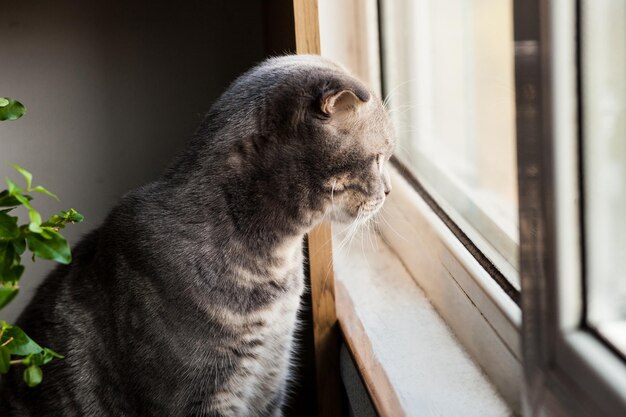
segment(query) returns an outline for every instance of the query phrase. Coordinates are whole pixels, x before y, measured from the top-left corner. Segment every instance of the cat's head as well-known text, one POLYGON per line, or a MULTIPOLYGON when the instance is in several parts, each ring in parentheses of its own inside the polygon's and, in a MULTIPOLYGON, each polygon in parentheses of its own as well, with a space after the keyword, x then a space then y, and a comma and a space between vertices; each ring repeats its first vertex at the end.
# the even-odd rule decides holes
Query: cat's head
POLYGON ((373 94, 358 80, 337 64, 317 56, 302 55, 272 58, 253 69, 236 81, 218 103, 220 114, 228 114, 227 125, 235 123, 240 133, 229 159, 231 166, 257 177, 259 186, 273 188, 276 198, 292 211, 295 203, 302 216, 309 216, 314 222, 324 217, 341 222, 365 221, 379 210, 391 188, 386 168, 394 148, 395 140, 391 122, 380 99, 373 94), (224 111, 224 106, 230 106, 229 111, 224 111))
POLYGON ((395 140, 391 122, 379 98, 374 95, 358 80, 339 67, 336 71, 321 73, 317 84, 318 94, 311 112, 310 123, 317 128, 316 142, 319 148, 316 152, 321 164, 325 165, 326 172, 319 175, 324 190, 330 193, 330 213, 333 221, 348 223, 354 221, 361 222, 367 220, 380 209, 391 189, 387 168, 388 161, 394 150, 395 140))

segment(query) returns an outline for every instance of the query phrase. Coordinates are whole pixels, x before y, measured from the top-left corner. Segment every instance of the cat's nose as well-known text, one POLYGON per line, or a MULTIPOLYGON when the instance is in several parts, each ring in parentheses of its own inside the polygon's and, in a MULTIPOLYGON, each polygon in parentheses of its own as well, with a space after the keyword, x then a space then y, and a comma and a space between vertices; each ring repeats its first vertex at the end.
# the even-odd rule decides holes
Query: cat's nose
POLYGON ((383 171, 382 182, 384 192, 385 196, 388 196, 392 188, 391 183, 388 172, 387 170, 383 171))

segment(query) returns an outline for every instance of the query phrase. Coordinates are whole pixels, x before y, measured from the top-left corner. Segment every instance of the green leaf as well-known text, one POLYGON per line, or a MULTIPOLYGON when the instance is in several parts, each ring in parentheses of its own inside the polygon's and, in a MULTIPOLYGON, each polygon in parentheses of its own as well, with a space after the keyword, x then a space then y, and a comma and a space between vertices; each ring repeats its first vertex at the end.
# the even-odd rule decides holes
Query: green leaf
POLYGON ((0 341, 3 343, 13 337, 12 341, 5 346, 9 348, 12 355, 25 356, 42 352, 43 348, 26 335, 24 331, 17 326, 13 325, 7 325, 0 341))
POLYGON ((0 241, 0 270, 11 267, 14 263, 15 255, 15 251, 14 247, 10 242, 0 241))
POLYGON ((9 349, 6 347, 0 347, 0 374, 5 374, 9 371, 10 367, 11 354, 10 353, 9 349))
POLYGON ((8 191, 10 195, 15 195, 21 193, 23 190, 14 183, 12 182, 10 178, 6 177, 5 178, 8 187, 8 191))
POLYGON ((41 352, 34 354, 30 354, 23 358, 21 362, 22 364, 27 366, 34 365, 40 365, 38 366, 44 365, 50 362, 55 358, 65 358, 61 355, 48 348, 44 348, 41 352))
POLYGON ((46 221, 42 223, 42 227, 57 228, 64 228, 66 223, 66 221, 64 217, 63 218, 64 211, 59 213, 52 216, 46 221))
POLYGON ((63 264, 69 264, 71 261, 71 254, 69 246, 64 237, 58 233, 51 230, 45 230, 46 234, 49 238, 44 237, 38 234, 28 234, 27 237, 28 248, 35 255, 43 259, 53 260, 63 264))
POLYGON ((42 364, 46 364, 53 360, 54 358, 63 359, 64 357, 65 356, 59 354, 52 350, 48 348, 44 348, 42 364))
POLYGON ((25 270, 25 267, 22 265, 15 265, 10 269, 10 273, 7 280, 8 281, 16 282, 19 281, 25 270))
POLYGON ((60 201, 58 197, 58 196, 41 186, 37 186, 28 190, 30 191, 34 191, 42 193, 47 195, 53 198, 58 201, 60 201))
POLYGON ((16 120, 23 116, 26 112, 26 107, 15 99, 1 97, 0 100, 0 121, 16 120))
MULTIPOLYGON (((0 270, 0 285, 6 285, 16 283, 20 279, 24 272, 25 268, 23 265, 13 265, 15 266, 6 267, 0 270)), ((4 305, 1 301, 0 303, 0 309, 10 301, 9 299, 4 305)))
POLYGON ((15 251, 18 255, 22 255, 25 252, 26 248, 26 242, 24 237, 20 237, 16 239, 15 239, 11 242, 13 246, 15 251))
POLYGON ((38 354, 32 354, 32 353, 22 358, 21 363, 23 365, 28 366, 32 364, 33 364, 33 359, 35 355, 40 355, 38 354))
MULTIPOLYGON (((0 193, 0 207, 13 207, 18 206, 22 204, 15 196, 11 195, 10 194, 8 190, 5 190, 0 193)), ((22 196, 27 202, 33 199, 31 197, 27 195, 22 195, 22 196)))
POLYGON ((0 309, 4 308, 7 304, 11 302, 16 295, 18 294, 19 290, 19 288, 11 286, 3 286, 3 284, 0 284, 0 309))
POLYGON ((41 368, 36 365, 30 365, 25 369, 23 374, 23 378, 27 385, 32 388, 40 384, 43 378, 43 374, 41 368))
POLYGON ((20 204, 24 205, 27 209, 31 210, 35 210, 34 209, 30 203, 31 199, 33 198, 26 198, 29 197, 20 193, 18 193, 14 195, 15 199, 19 201, 20 204))
POLYGON ((64 228, 67 223, 79 223, 84 220, 84 216, 79 213, 70 207, 69 211, 61 211, 51 217, 47 221, 42 224, 42 228, 43 227, 64 228))
POLYGON ((15 247, 12 242, 6 242, 0 241, 0 282, 2 283, 15 282, 20 278, 23 272, 23 268, 20 264, 20 255, 16 251, 15 247))
POLYGON ((41 225, 42 223, 42 219, 40 213, 33 209, 30 209, 29 212, 30 223, 28 228, 34 233, 42 233, 41 225))
POLYGON ((0 240, 11 240, 19 237, 20 233, 17 223, 18 218, 9 215, 5 213, 0 213, 0 240))
POLYGON ((22 364, 26 366, 35 365, 42 365, 43 361, 43 351, 40 352, 35 354, 30 354, 23 358, 21 362, 22 364))
POLYGON ((71 207, 68 212, 66 214, 66 218, 67 218, 69 222, 75 223, 79 223, 83 221, 84 220, 84 216, 71 207))
POLYGON ((31 190, 32 180, 32 174, 28 171, 21 167, 17 165, 13 165, 13 166, 24 178, 27 186, 27 190, 31 190))

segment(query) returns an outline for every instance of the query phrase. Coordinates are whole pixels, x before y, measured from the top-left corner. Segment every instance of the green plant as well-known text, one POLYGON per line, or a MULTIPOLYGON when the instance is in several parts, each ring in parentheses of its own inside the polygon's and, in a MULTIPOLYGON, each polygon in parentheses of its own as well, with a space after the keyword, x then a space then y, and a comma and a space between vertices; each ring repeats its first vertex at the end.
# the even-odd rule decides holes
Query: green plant
MULTIPOLYGON (((10 178, 6 177, 7 189, 0 192, 0 310, 10 303, 19 292, 19 281, 25 270, 21 260, 27 249, 31 252, 33 262, 36 257, 66 264, 71 263, 71 251, 66 239, 58 232, 70 223, 77 223, 83 221, 83 216, 74 209, 59 212, 43 222, 41 214, 32 206, 34 192, 44 194, 58 200, 57 196, 41 186, 32 186, 32 174, 20 166, 13 166, 24 178, 25 188, 18 187, 10 178), (19 217, 12 215, 14 210, 22 207, 28 212, 28 222, 20 224, 19 217)), ((7 373, 12 365, 24 365, 23 378, 27 385, 32 387, 37 385, 42 381, 43 375, 41 367, 56 358, 60 360, 63 356, 46 347, 42 347, 34 341, 19 327, 0 320, 0 374, 7 373)), ((15 100, 0 97, 0 120, 15 120, 25 114, 26 108, 15 100)))
POLYGON ((0 121, 10 120, 14 120, 18 119, 24 115, 26 111, 26 109, 21 103, 14 99, 2 97, 0 97, 0 121))

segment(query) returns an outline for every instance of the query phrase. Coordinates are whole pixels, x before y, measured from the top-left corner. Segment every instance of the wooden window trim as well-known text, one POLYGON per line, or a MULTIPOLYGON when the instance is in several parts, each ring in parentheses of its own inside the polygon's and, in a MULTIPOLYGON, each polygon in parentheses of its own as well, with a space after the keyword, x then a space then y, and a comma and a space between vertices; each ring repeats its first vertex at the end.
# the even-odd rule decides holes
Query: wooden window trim
MULTIPOLYGON (((330 223, 324 221, 308 234, 309 273, 310 279, 316 380, 317 392, 317 411, 319 416, 328 417, 341 416, 341 390, 339 368, 339 337, 335 304, 334 275, 332 253, 332 231, 330 223)), ((318 0, 294 0, 293 4, 295 28, 296 52, 300 54, 320 54, 320 42, 318 8, 318 0)))

